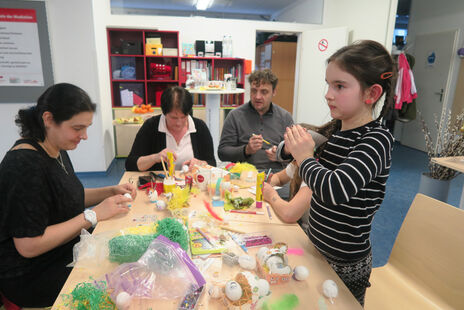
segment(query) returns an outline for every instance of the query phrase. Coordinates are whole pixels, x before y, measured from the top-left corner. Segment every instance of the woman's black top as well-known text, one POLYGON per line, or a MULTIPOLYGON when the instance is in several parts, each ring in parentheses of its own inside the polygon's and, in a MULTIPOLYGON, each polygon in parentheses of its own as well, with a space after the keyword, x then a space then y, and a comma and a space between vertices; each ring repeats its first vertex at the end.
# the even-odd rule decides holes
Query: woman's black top
MULTIPOLYGON (((15 145, 26 143, 34 146, 36 150, 22 149, 8 151, 0 165, 0 278, 2 283, 6 280, 39 274, 52 265, 61 266, 69 264, 72 260, 72 254, 73 245, 79 241, 78 237, 43 254, 32 258, 26 258, 20 255, 14 245, 13 238, 36 237, 42 235, 48 226, 64 222, 75 217, 84 211, 84 188, 75 173, 66 151, 61 151, 61 155, 66 171, 61 166, 57 159, 50 157, 35 140, 28 139, 17 140, 15 145)), ((37 283, 37 285, 48 285, 45 283, 37 283)))

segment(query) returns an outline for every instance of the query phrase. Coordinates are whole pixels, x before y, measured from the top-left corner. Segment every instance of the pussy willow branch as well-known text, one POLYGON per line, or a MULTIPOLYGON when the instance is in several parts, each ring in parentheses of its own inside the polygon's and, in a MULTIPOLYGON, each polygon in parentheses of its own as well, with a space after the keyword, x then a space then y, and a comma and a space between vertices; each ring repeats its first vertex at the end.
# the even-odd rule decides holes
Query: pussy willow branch
POLYGON ((439 122, 436 115, 434 113, 434 124, 437 131, 437 137, 434 144, 431 134, 425 121, 419 111, 422 127, 422 131, 424 134, 426 145, 427 154, 429 159, 429 164, 430 176, 433 178, 443 180, 449 180, 455 177, 458 173, 457 171, 431 162, 432 157, 464 156, 464 135, 460 131, 461 126, 463 125, 464 117, 464 111, 457 115, 456 119, 452 121, 451 112, 442 113, 439 122))

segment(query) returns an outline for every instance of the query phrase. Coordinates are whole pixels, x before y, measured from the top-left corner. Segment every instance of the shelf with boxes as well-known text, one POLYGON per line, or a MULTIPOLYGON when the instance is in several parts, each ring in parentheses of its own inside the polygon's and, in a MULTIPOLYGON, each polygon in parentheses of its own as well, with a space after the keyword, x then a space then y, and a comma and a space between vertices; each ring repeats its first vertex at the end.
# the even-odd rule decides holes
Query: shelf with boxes
MULTIPOLYGON (((186 86, 187 75, 191 73, 192 69, 204 69, 208 80, 224 80, 224 74, 228 74, 235 78, 237 88, 244 88, 244 59, 234 58, 206 57, 184 57, 179 55, 180 48, 178 31, 166 31, 147 29, 107 28, 108 50, 109 57, 111 97, 113 110, 113 120, 120 118, 132 118, 139 115, 133 113, 131 109, 132 105, 150 104, 154 108, 154 114, 160 114, 161 94, 166 88, 174 86, 186 86)), ((116 155, 120 157, 126 157, 141 124, 119 125, 114 125, 115 135, 116 155)), ((243 93, 236 95, 221 95, 221 107, 225 109, 231 109, 244 103, 243 93)), ((205 107, 206 95, 194 95, 194 115, 204 120, 206 116, 205 107)), ((228 110, 224 110, 220 113, 223 118, 228 110)))

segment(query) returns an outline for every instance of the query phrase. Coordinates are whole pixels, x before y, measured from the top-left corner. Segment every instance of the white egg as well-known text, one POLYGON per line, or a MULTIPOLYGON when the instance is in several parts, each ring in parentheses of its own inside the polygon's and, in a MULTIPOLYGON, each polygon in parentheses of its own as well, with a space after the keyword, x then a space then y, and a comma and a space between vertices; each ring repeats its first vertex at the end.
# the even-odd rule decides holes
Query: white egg
POLYGON ((259 279, 257 284, 258 286, 258 292, 259 296, 267 296, 269 292, 270 288, 269 282, 267 280, 263 279, 259 279))
POLYGON ((189 166, 187 165, 183 165, 182 167, 182 171, 183 173, 187 173, 189 170, 189 166))
POLYGON ((261 264, 264 263, 264 259, 266 254, 269 249, 266 247, 262 247, 258 250, 257 257, 261 264))
POLYGON ((151 190, 149 196, 150 202, 155 203, 156 203, 156 202, 158 199, 158 194, 156 190, 153 190, 152 192, 151 190))
POLYGON ((238 262, 241 267, 245 269, 252 270, 256 268, 256 261, 252 256, 246 255, 242 255, 238 258, 238 262))
POLYGON ((239 300, 242 296, 242 289, 240 285, 235 281, 228 281, 225 286, 225 293, 228 299, 232 301, 236 301, 239 300))
POLYGON ((274 256, 269 257, 266 261, 266 265, 270 267, 272 265, 282 264, 284 263, 284 259, 283 261, 282 257, 274 255, 276 256, 274 256))
POLYGON ((299 281, 303 281, 306 280, 309 275, 309 270, 304 266, 296 266, 294 269, 294 278, 299 281))
POLYGON ((123 291, 119 293, 116 298, 116 305, 118 309, 124 310, 129 308, 131 301, 132 297, 127 292, 123 291))
POLYGON ((128 198, 132 200, 132 195, 131 197, 130 193, 125 193, 123 196, 128 198))
POLYGON ((156 202, 156 206, 158 210, 165 210, 167 206, 166 202, 163 200, 157 200, 156 202))
POLYGON ((216 299, 221 297, 222 293, 221 287, 214 285, 209 288, 208 293, 212 299, 213 298, 216 299))
POLYGON ((328 280, 324 281, 322 286, 324 295, 329 298, 334 298, 338 296, 338 287, 336 283, 332 280, 328 280))
POLYGON ((292 270, 290 266, 281 264, 271 264, 273 265, 269 266, 269 270, 271 274, 280 274, 284 275, 291 274, 292 272, 292 270))

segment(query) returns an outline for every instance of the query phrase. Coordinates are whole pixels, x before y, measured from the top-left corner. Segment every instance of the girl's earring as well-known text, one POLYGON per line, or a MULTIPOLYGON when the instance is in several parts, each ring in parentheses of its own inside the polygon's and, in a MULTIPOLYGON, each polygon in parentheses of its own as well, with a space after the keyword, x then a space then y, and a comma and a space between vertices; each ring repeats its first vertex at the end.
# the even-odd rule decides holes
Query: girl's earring
POLYGON ((368 99, 364 101, 366 102, 364 103, 368 104, 372 104, 372 100, 368 99))

